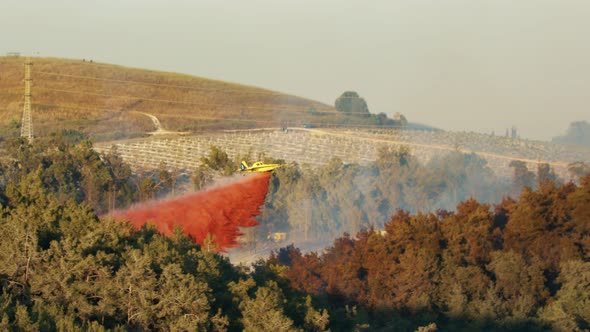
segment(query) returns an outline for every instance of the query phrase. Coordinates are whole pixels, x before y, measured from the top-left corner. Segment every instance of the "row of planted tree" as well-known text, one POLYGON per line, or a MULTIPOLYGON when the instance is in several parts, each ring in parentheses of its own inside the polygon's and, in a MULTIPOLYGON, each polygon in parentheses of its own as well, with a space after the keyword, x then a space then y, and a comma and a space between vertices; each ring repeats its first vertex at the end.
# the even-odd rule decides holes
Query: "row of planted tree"
MULTIPOLYGON (((511 165, 514 169, 514 180, 498 178, 488 166, 485 160, 474 154, 450 153, 422 165, 408 149, 383 146, 379 151, 377 160, 370 165, 344 164, 337 157, 330 160, 326 166, 313 168, 292 163, 274 172, 261 221, 264 226, 274 231, 287 231, 332 239, 343 232, 353 233, 369 226, 380 228, 397 209, 415 211, 435 211, 440 208, 452 209, 459 202, 470 197, 484 202, 499 203, 505 196, 517 196, 523 186, 534 187, 540 181, 548 179, 559 181, 547 164, 540 164, 536 173, 527 169, 526 164, 515 161, 511 165)), ((239 162, 244 159, 251 161, 261 159, 270 162, 281 162, 264 156, 240 155, 233 160, 220 147, 212 146, 207 157, 202 158, 202 166, 193 170, 182 170, 170 168, 163 164, 157 169, 131 169, 114 150, 101 155, 92 149, 92 144, 78 132, 66 131, 29 144, 21 140, 10 140, 5 143, 7 155, 3 177, 6 183, 15 183, 24 174, 38 172, 45 186, 55 194, 61 203, 69 199, 90 204, 99 215, 136 203, 179 194, 188 188, 198 190, 205 188, 217 177, 233 175, 239 168, 239 162)), ((583 170, 573 176, 578 178, 584 174, 583 170)))
MULTIPOLYGON (((436 209, 437 205, 453 209, 452 202, 470 196, 489 201, 521 190, 517 181, 500 184, 505 192, 490 189, 497 181, 478 156, 454 154, 425 166, 417 163, 408 151, 383 149, 374 165, 362 167, 333 160, 323 169, 313 170, 295 165, 281 168, 274 176, 261 221, 264 227, 280 227, 328 236, 349 229, 357 235, 340 237, 323 253, 303 254, 291 246, 256 264, 252 272, 231 265, 222 256, 201 249, 179 231, 168 239, 149 227, 136 231, 127 225, 98 219, 96 213, 158 195, 157 189, 146 196, 141 183, 173 191, 175 173, 161 169, 141 179, 113 153, 101 157, 91 149, 90 142, 68 143, 68 135, 57 135, 45 141, 12 141, 5 145, 9 155, 0 166, 0 288, 0 330, 154 330, 327 330, 403 330, 443 328, 454 329, 585 329, 590 323, 590 267, 588 261, 590 225, 590 178, 581 178, 580 184, 557 184, 549 168, 540 167, 537 176, 538 190, 524 189, 518 200, 506 198, 492 206, 469 199, 458 205, 455 213, 436 209), (385 232, 372 231, 371 225, 382 226, 385 232), (402 206, 410 213, 395 209, 402 206)), ((214 150, 193 177, 196 187, 208 182, 210 169, 237 170, 219 148, 214 150)), ((515 174, 525 171, 515 165, 515 174)))

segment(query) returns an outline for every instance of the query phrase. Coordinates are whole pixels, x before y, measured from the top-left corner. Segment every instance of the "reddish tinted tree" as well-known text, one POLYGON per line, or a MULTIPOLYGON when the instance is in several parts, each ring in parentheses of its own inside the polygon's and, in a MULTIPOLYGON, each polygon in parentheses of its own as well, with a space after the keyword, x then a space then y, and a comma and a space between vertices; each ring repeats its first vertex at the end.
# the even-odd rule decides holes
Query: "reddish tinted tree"
POLYGON ((570 236, 575 245, 580 249, 585 260, 590 259, 590 175, 580 180, 580 186, 568 195, 567 200, 571 218, 570 223, 573 230, 570 234, 570 236))
POLYGON ((553 182, 546 182, 536 191, 525 188, 518 202, 512 206, 508 212, 509 218, 504 234, 505 249, 511 249, 523 254, 527 257, 538 257, 553 269, 557 269, 559 262, 563 259, 577 258, 582 254, 572 239, 572 226, 571 209, 566 198, 571 194, 573 187, 569 185, 558 188, 553 182))
POLYGON ((473 199, 462 202, 457 206, 457 212, 449 217, 445 218, 442 224, 442 229, 446 242, 448 251, 453 255, 460 258, 464 263, 472 265, 483 264, 489 262, 489 255, 494 247, 495 237, 493 232, 494 228, 494 218, 489 205, 479 203, 473 199))
POLYGON ((362 262, 355 258, 355 241, 351 238, 349 234, 345 233, 343 237, 336 239, 333 246, 328 249, 324 256, 324 265, 321 273, 326 284, 326 293, 340 299, 345 302, 353 302, 362 297, 366 292, 366 281, 358 277, 364 273, 362 262))

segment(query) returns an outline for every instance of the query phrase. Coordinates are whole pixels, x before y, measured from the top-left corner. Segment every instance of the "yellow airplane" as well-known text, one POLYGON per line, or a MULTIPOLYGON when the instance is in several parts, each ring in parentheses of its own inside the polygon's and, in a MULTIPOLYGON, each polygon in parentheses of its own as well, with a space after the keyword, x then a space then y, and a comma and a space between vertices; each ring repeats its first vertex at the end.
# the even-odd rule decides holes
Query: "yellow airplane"
POLYGON ((262 162, 256 162, 250 166, 244 161, 241 162, 240 171, 243 172, 267 172, 272 171, 277 168, 283 166, 280 164, 266 164, 262 162))

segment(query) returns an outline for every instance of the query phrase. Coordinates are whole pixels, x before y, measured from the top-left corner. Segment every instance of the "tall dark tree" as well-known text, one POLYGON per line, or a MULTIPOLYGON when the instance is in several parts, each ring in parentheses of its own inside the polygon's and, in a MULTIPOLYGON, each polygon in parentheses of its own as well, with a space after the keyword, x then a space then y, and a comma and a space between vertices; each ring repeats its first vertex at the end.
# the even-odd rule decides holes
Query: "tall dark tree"
POLYGON ((538 165, 537 172, 537 182, 539 186, 547 182, 554 182, 554 183, 558 182, 558 178, 556 174, 549 164, 545 163, 542 163, 538 165))
POLYGON ((531 171, 529 171, 525 162, 518 160, 514 160, 510 162, 509 166, 514 169, 513 178, 513 189, 516 194, 520 193, 521 188, 525 187, 534 188, 535 182, 535 174, 531 171))
POLYGON ((116 146, 112 146, 114 147, 106 154, 102 156, 102 158, 108 171, 110 176, 107 185, 107 202, 108 210, 111 211, 115 210, 119 204, 129 204, 133 199, 129 182, 132 174, 130 166, 124 162, 121 156, 117 152, 116 146))
POLYGON ((359 116, 369 116, 369 110, 366 101, 357 94, 359 93, 352 91, 345 91, 341 96, 336 99, 335 104, 335 108, 339 111, 346 114, 351 114, 359 116))
POLYGON ((218 171, 222 172, 223 175, 230 175, 234 173, 238 168, 236 164, 231 160, 226 152, 220 148, 213 145, 210 147, 210 151, 207 157, 202 157, 201 160, 203 164, 212 169, 218 171))

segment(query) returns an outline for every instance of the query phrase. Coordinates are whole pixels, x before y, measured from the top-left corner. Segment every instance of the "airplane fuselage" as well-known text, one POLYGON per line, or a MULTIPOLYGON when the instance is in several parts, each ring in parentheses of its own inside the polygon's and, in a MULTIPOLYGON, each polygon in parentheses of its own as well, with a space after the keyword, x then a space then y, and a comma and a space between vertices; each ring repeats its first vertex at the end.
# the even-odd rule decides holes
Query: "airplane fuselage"
POLYGON ((240 171, 243 172, 268 172, 273 170, 279 167, 281 167, 281 164, 267 164, 260 162, 256 162, 250 166, 248 166, 246 162, 243 161, 241 165, 240 171))

